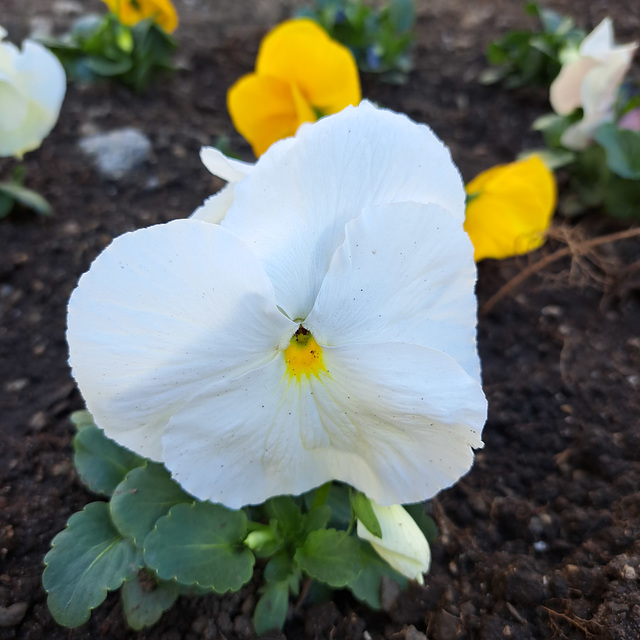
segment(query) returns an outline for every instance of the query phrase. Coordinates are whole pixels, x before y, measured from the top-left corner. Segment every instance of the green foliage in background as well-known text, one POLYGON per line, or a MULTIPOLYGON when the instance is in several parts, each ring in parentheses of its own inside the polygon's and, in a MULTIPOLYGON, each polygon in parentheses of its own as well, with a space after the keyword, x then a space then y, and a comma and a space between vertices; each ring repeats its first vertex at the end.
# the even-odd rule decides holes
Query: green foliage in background
POLYGON ((314 6, 297 12, 297 16, 311 18, 317 22, 328 32, 331 37, 348 47, 352 52, 361 71, 382 74, 382 79, 392 83, 404 83, 413 66, 410 51, 415 39, 414 33, 415 15, 414 0, 389 0, 379 9, 369 6, 361 0, 315 0, 314 6))
POLYGON ((52 209, 48 202, 40 195, 36 192, 25 187, 25 166, 21 164, 14 168, 10 181, 0 182, 0 219, 7 217, 17 205, 33 211, 39 215, 47 217, 52 216, 52 209))
POLYGON ((537 119, 532 127, 540 131, 548 148, 537 151, 552 169, 562 169, 568 173, 570 190, 560 199, 559 212, 568 217, 579 215, 591 209, 603 209, 608 215, 625 220, 640 222, 640 132, 620 128, 611 122, 600 125, 595 131, 593 140, 584 150, 574 151, 564 148, 561 143, 562 134, 572 124, 582 117, 580 111, 568 116, 550 114, 537 119))
POLYGON ((62 63, 69 77, 83 81, 94 81, 100 79, 112 79, 117 80, 137 91, 141 91, 155 81, 160 72, 172 70, 171 57, 176 47, 175 40, 151 19, 142 20, 132 27, 123 25, 114 14, 109 13, 103 16, 87 15, 79 19, 68 34, 59 40, 47 38, 41 40, 43 44, 53 51, 62 63))
POLYGON ((534 3, 528 3, 525 9, 527 14, 537 18, 540 23, 540 29, 536 31, 512 31, 489 45, 486 53, 488 61, 493 67, 484 71, 479 79, 485 84, 502 82, 506 88, 516 88, 529 85, 545 87, 549 87, 559 72, 565 58, 577 50, 585 35, 584 31, 576 27, 573 20, 548 9, 543 9, 534 3))

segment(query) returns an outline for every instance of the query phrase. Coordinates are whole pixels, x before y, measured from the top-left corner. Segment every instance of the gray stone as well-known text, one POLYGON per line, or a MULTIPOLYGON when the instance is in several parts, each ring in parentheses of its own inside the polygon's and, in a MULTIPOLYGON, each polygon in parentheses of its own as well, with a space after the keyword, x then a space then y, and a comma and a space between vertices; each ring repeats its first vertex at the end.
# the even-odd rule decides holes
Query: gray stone
POLYGON ((145 134, 139 130, 131 127, 106 132, 92 135, 80 139, 79 144, 80 148, 91 160, 101 175, 107 179, 118 180, 122 178, 131 171, 142 165, 148 158, 152 148, 149 140, 145 134))

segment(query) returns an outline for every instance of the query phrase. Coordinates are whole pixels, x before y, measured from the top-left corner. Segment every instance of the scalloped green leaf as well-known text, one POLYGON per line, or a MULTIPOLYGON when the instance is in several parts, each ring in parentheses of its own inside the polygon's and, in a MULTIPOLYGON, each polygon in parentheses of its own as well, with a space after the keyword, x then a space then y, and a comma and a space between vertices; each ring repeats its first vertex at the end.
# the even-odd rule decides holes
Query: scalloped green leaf
POLYGON ((142 565, 142 557, 131 541, 123 537, 117 530, 111 520, 107 503, 95 502, 87 505, 83 511, 73 514, 67 523, 67 527, 52 540, 52 548, 44 558, 46 567, 43 576, 43 585, 48 594, 48 606, 54 618, 59 624, 69 627, 78 627, 89 619, 91 611, 105 600, 107 592, 119 588, 124 581, 134 579, 142 565))
POLYGON ((80 429, 74 439, 74 464, 83 482, 94 492, 109 496, 130 470, 143 464, 145 460, 106 437, 103 431, 94 425, 87 425, 80 429))
POLYGON ((162 615, 166 611, 174 604, 178 596, 177 586, 174 582, 158 581, 142 572, 136 579, 123 584, 121 592, 123 611, 128 624, 134 631, 139 631, 156 623, 162 615))
POLYGON ((220 593, 237 590, 251 578, 255 559, 251 551, 242 544, 247 532, 247 518, 243 511, 233 511, 216 504, 197 502, 191 505, 179 504, 171 508, 168 514, 157 521, 155 528, 144 541, 144 555, 147 565, 155 570, 163 580, 176 580, 182 584, 208 587, 220 593))
POLYGON ((261 635, 267 631, 276 630, 281 630, 284 625, 288 608, 289 596, 289 591, 287 582, 277 582, 268 584, 265 588, 256 606, 253 618, 254 627, 257 635, 261 635))
POLYGON ((363 567, 361 558, 359 541, 345 532, 332 529, 321 529, 312 532, 308 535, 303 545, 296 551, 294 559, 298 566, 310 576, 335 588, 343 587, 357 578, 363 567))
POLYGON ((123 481, 118 484, 113 493, 110 503, 111 516, 116 527, 125 535, 131 538, 138 547, 142 547, 146 536, 151 532, 159 518, 166 515, 173 506, 182 503, 193 503, 194 499, 181 488, 171 477, 170 473, 160 464, 148 462, 145 466, 135 468, 128 472, 123 481))

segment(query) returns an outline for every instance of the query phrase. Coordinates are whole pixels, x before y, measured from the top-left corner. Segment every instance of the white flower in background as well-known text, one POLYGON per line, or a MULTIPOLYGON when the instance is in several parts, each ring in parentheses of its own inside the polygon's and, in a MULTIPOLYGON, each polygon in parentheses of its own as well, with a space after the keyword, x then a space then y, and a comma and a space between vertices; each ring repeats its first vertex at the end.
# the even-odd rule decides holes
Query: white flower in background
POLYGON ((562 144, 569 149, 581 150, 587 146, 598 126, 614 119, 614 106, 618 89, 630 66, 637 44, 615 46, 613 28, 610 18, 605 18, 596 29, 583 40, 577 52, 577 57, 566 61, 550 88, 550 100, 554 111, 560 115, 568 115, 578 108, 583 108, 583 118, 565 131, 561 139, 562 144))
POLYGON ((378 537, 372 533, 358 520, 357 525, 357 536, 369 542, 380 557, 384 559, 390 566, 403 575, 420 583, 424 582, 423 574, 429 571, 431 557, 429 544, 421 530, 406 510, 400 505, 395 505, 384 507, 371 501, 371 505, 380 525, 382 536, 378 537))
POLYGON ((382 505, 421 501, 453 483, 470 468, 487 412, 476 349, 475 267, 472 244, 463 229, 465 195, 462 182, 446 148, 425 125, 417 125, 405 117, 365 103, 301 128, 282 152, 269 149, 245 177, 234 184, 231 204, 221 225, 190 218, 119 236, 96 260, 71 297, 68 316, 70 363, 89 410, 108 436, 142 455, 165 463, 175 479, 194 496, 236 508, 282 494, 299 494, 334 479, 348 483, 382 505))
POLYGON ((0 26, 0 156, 19 156, 38 147, 56 124, 66 89, 66 77, 62 66, 58 60, 48 49, 33 41, 24 40, 21 51, 12 43, 3 41, 8 33, 0 26))

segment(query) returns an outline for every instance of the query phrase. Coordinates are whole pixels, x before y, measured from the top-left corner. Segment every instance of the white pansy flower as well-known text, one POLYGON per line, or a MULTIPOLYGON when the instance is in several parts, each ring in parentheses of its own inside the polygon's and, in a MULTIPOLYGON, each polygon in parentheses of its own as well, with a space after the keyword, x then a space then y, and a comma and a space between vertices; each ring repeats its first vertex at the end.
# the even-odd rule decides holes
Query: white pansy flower
POLYGON ((470 468, 487 412, 476 349, 475 267, 472 245, 462 228, 465 196, 462 181, 447 149, 426 126, 415 124, 405 117, 365 103, 301 128, 282 153, 266 152, 246 177, 236 182, 231 205, 220 226, 191 218, 128 233, 112 242, 83 276, 69 303, 68 334, 71 367, 90 411, 108 436, 142 455, 164 463, 176 480, 194 496, 236 508, 282 494, 300 494, 333 479, 348 483, 382 505, 421 501, 453 483, 470 468))
POLYGON ((561 139, 562 144, 568 148, 578 150, 584 149, 592 138, 594 130, 603 123, 612 121, 614 117, 614 106, 618 89, 630 66, 637 44, 615 46, 613 28, 610 18, 605 18, 596 29, 583 40, 575 57, 565 62, 559 74, 552 84, 550 90, 550 100, 554 111, 560 115, 568 115, 578 108, 583 108, 583 118, 565 131, 561 139))
POLYGON ((66 76, 58 59, 47 49, 34 41, 24 40, 21 50, 11 43, 3 41, 7 34, 0 26, 0 156, 21 156, 25 153, 38 147, 54 126, 57 121, 66 89, 66 76))
POLYGON ((381 506, 371 500, 371 505, 381 529, 381 537, 376 536, 365 527, 361 521, 357 521, 357 536, 369 542, 380 557, 384 559, 390 566, 403 575, 420 583, 424 582, 423 574, 429 572, 431 557, 429 544, 421 530, 411 516, 401 505, 381 506))

